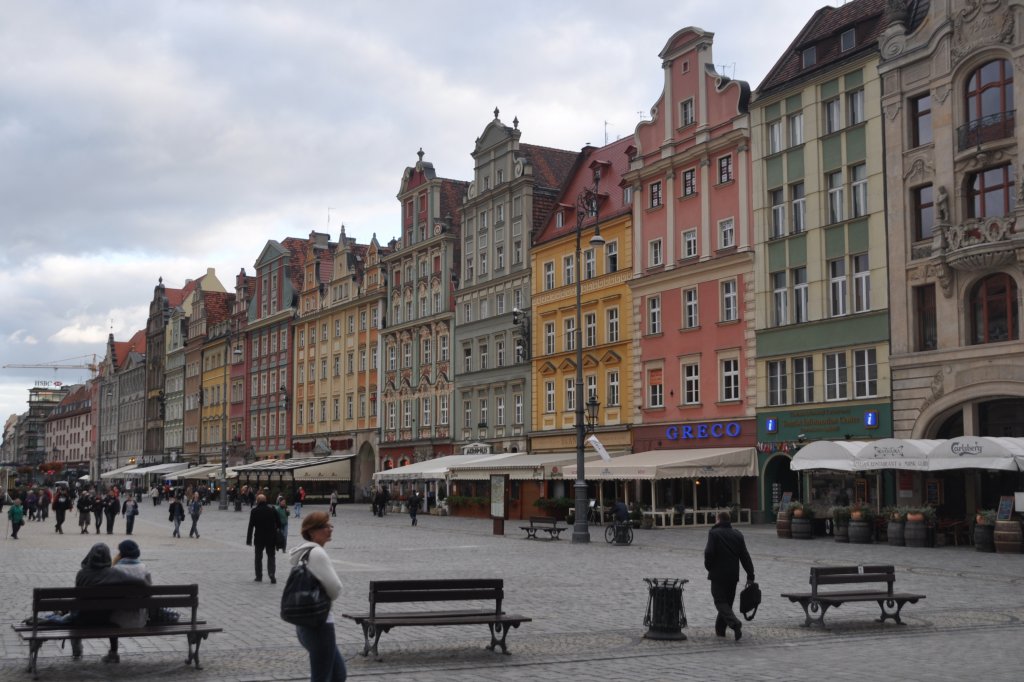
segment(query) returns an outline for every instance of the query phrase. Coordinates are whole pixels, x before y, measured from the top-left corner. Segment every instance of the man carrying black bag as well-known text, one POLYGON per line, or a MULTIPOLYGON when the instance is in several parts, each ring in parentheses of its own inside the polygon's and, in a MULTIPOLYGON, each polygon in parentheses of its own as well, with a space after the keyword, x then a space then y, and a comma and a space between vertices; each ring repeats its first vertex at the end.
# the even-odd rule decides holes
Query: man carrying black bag
POLYGON ((718 523, 710 530, 705 552, 705 567, 708 571, 708 577, 711 582, 711 591, 714 603, 718 612, 715 625, 716 634, 721 637, 725 636, 727 627, 732 628, 736 641, 742 637, 742 624, 735 614, 733 608, 739 576, 739 566, 742 565, 746 573, 748 585, 754 582, 754 569, 742 534, 731 526, 731 515, 727 512, 719 512, 718 523))
POLYGON ((267 557, 267 572, 271 583, 276 583, 276 555, 278 531, 281 527, 281 521, 276 510, 268 505, 264 494, 259 494, 256 498, 257 504, 251 509, 249 525, 247 531, 246 544, 252 546, 255 541, 255 582, 262 582, 262 556, 265 551, 267 557))

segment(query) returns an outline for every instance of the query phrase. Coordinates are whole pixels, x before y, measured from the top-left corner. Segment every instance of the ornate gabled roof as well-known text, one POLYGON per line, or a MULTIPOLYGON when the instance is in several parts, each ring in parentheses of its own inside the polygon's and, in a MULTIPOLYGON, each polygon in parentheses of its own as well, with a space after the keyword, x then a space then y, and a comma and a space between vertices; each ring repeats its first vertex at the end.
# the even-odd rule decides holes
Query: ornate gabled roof
POLYGON ((228 319, 231 313, 232 305, 236 294, 223 292, 209 292, 203 291, 203 297, 206 320, 208 327, 222 322, 228 319))

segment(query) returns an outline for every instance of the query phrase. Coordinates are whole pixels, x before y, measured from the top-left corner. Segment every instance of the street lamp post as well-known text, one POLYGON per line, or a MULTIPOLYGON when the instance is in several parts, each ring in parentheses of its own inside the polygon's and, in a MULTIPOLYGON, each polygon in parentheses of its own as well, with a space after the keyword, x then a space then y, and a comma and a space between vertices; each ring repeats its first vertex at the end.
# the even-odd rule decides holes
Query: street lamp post
POLYGON ((594 169, 592 187, 586 187, 579 193, 576 203, 575 278, 576 289, 575 312, 576 317, 575 328, 576 375, 575 396, 576 460, 577 475, 574 488, 575 496, 575 516, 572 537, 572 543, 590 543, 587 513, 588 509, 588 499, 584 468, 584 453, 586 429, 584 418, 584 389, 582 339, 581 237, 583 224, 589 217, 594 217, 594 234, 589 241, 590 245, 595 247, 604 245, 606 240, 600 235, 599 216, 599 191, 600 169, 594 169))
POLYGON ((220 480, 219 510, 228 510, 227 489, 227 476, 226 471, 228 434, 227 429, 227 415, 230 391, 229 376, 229 359, 233 357, 237 358, 242 355, 241 349, 237 348, 232 349, 233 335, 229 327, 226 337, 224 363, 224 393, 222 397, 222 434, 220 480))

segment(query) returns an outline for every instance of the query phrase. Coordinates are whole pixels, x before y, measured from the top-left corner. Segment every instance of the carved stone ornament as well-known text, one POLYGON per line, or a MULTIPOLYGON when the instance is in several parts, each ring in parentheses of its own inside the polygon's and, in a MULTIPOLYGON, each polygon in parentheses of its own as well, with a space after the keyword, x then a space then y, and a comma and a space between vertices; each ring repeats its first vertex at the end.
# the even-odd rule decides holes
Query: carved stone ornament
POLYGON ((936 102, 940 104, 944 103, 948 97, 952 89, 950 85, 944 84, 936 87, 933 91, 933 97, 936 102))
POLYGON ((941 398, 945 394, 944 375, 951 372, 951 368, 943 367, 936 372, 932 379, 930 386, 931 394, 921 403, 920 412, 924 412, 929 406, 941 398))
POLYGON ((885 114, 889 121, 894 121, 899 114, 901 110, 901 102, 895 102, 890 104, 885 107, 885 114))
POLYGON ((931 265, 931 273, 939 283, 942 291, 945 298, 951 298, 953 294, 954 278, 954 272, 945 261, 939 261, 931 265))
POLYGON ((1015 17, 1012 9, 1003 7, 1001 0, 967 0, 965 8, 956 14, 953 21, 952 53, 953 63, 957 64, 974 52, 984 47, 994 44, 1012 44, 1015 33, 1015 17))
POLYGON ((910 166, 904 175, 904 180, 915 184, 919 181, 931 178, 933 174, 933 168, 926 158, 922 157, 917 157, 911 162, 910 166))

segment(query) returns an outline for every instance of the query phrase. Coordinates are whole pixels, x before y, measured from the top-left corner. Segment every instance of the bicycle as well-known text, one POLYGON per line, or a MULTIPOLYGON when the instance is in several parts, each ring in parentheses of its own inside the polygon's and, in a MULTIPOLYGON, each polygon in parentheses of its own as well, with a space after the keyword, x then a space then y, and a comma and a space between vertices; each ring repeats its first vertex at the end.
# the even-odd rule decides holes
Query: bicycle
POLYGON ((611 525, 607 526, 605 532, 605 541, 610 544, 614 542, 617 544, 630 545, 633 540, 633 531, 630 521, 619 522, 621 521, 614 521, 611 525))

